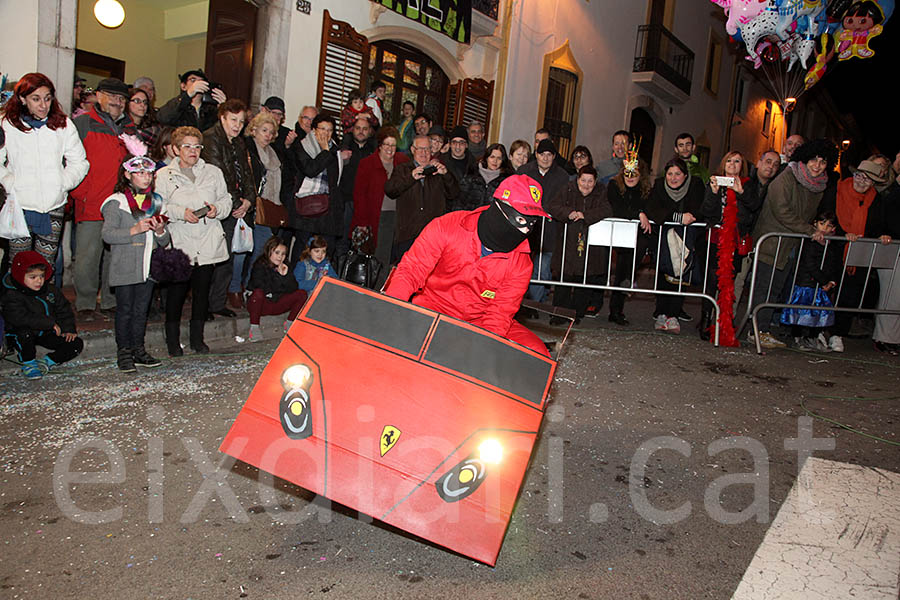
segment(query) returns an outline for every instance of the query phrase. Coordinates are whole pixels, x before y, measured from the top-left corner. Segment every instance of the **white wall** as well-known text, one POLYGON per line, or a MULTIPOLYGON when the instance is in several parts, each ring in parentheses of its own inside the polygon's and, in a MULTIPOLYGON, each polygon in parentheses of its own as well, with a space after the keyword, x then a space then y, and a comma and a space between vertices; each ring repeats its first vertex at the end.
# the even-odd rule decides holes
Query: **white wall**
POLYGON ((20 0, 0 0, 0 21, 3 25, 3 32, 0 36, 0 73, 7 74, 10 81, 17 81, 23 74, 37 71, 38 49, 38 24, 39 6, 38 2, 31 0, 24 2, 20 0))
POLYGON ((609 146, 609 135, 623 125, 637 25, 643 21, 646 9, 642 2, 598 2, 586 3, 582 0, 526 0, 515 5, 510 35, 509 62, 499 141, 507 144, 518 138, 531 141, 536 128, 544 56, 569 41, 570 49, 584 74, 576 144, 584 144, 590 147, 596 158, 606 154, 599 149, 609 146))
MULTIPOLYGON (((647 2, 586 2, 582 0, 523 0, 515 3, 511 32, 505 96, 503 100, 500 141, 507 144, 518 138, 531 141, 536 128, 543 62, 544 56, 568 40, 576 61, 584 73, 578 127, 575 144, 588 145, 597 161, 609 157, 611 132, 627 127, 631 109, 629 102, 633 96, 648 95, 647 91, 630 81, 638 26, 646 22, 647 2)), ((695 53, 691 98, 683 105, 669 105, 656 97, 658 123, 656 165, 664 163, 671 155, 674 136, 681 131, 690 131, 698 138, 705 134, 711 142, 711 163, 718 161, 725 132, 733 66, 727 50, 723 55, 718 98, 714 98, 702 90, 709 32, 711 27, 727 40, 722 23, 713 17, 714 11, 722 11, 707 0, 679 0, 675 15, 672 33, 695 53)))

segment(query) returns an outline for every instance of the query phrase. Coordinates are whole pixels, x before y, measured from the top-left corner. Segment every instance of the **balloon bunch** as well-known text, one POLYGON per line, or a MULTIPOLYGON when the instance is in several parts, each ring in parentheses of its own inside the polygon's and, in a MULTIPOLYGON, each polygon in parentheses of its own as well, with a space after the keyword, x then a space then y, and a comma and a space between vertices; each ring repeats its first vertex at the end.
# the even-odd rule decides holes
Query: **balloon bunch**
POLYGON ((882 33, 884 25, 893 13, 895 0, 710 0, 724 9, 727 17, 726 30, 732 38, 745 44, 748 58, 757 69, 763 67, 783 105, 790 98, 794 98, 820 81, 832 60, 845 61, 855 57, 865 59, 875 55, 869 44, 872 39, 882 33), (793 70, 798 63, 802 69, 793 70))

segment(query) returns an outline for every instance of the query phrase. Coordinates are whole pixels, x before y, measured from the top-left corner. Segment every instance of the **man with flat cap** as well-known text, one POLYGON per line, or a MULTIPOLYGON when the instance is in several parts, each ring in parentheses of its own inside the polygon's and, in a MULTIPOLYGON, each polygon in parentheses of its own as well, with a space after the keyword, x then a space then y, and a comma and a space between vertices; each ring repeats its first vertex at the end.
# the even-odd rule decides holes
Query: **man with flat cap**
POLYGON ((76 223, 75 280, 76 297, 75 308, 81 321, 95 320, 97 291, 101 291, 101 310, 109 312, 115 307, 115 298, 108 285, 109 251, 105 252, 101 234, 103 219, 100 209, 103 202, 112 195, 117 181, 119 167, 128 154, 123 142, 118 138, 120 134, 136 135, 137 131, 125 108, 129 95, 128 85, 116 78, 105 78, 96 87, 97 103, 85 113, 74 118, 73 122, 80 136, 90 167, 88 173, 78 186, 70 192, 74 202, 74 218, 76 223), (104 263, 101 277, 101 259, 104 263))
POLYGON ((532 270, 528 235, 540 218, 549 216, 542 207, 542 189, 536 181, 525 175, 513 175, 500 182, 491 205, 470 211, 454 211, 431 221, 417 238, 387 282, 385 293, 389 296, 416 304, 471 323, 549 357, 546 345, 533 333, 513 319, 528 288, 532 270))

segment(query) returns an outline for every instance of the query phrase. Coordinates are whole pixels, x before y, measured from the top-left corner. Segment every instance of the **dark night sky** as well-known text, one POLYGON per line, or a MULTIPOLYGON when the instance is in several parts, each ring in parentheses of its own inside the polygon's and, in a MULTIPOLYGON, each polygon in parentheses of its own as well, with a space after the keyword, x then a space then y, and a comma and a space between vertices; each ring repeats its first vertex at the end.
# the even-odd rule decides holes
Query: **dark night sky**
POLYGON ((900 56, 900 19, 896 13, 887 22, 883 33, 871 41, 870 46, 876 55, 866 60, 854 58, 847 61, 831 63, 829 71, 818 85, 824 85, 832 96, 840 111, 853 114, 857 122, 871 145, 893 159, 900 147, 900 112, 897 107, 900 96, 896 81, 900 56))

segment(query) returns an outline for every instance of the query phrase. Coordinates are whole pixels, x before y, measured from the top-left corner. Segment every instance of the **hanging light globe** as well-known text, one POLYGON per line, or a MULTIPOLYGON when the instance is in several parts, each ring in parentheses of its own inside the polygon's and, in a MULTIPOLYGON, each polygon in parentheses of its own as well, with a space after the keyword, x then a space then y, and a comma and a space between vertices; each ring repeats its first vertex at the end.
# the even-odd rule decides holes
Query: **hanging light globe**
POLYGON ((125 14, 124 6, 117 0, 97 0, 94 6, 93 10, 95 17, 99 23, 105 27, 112 29, 119 27, 124 22, 125 14))

